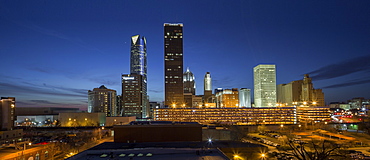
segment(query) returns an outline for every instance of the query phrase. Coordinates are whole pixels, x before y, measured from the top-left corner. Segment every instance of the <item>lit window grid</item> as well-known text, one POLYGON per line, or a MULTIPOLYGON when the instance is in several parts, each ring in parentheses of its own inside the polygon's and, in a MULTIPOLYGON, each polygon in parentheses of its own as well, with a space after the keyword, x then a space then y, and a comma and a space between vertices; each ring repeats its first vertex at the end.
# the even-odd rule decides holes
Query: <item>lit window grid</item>
POLYGON ((216 108, 218 109, 212 108, 200 109, 196 108, 162 109, 155 109, 155 120, 160 121, 171 121, 194 122, 205 123, 224 122, 239 123, 243 123, 251 125, 260 124, 296 124, 297 120, 296 121, 295 107, 278 107, 280 108, 272 107, 267 108, 241 108, 243 109, 237 108, 216 108))

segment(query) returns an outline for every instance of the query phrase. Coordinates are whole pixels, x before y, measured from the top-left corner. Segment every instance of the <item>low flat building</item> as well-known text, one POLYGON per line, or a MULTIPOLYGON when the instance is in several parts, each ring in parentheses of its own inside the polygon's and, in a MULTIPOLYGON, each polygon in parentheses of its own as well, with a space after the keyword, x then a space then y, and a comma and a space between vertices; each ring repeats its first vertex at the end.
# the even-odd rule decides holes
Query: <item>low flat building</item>
POLYGON ((245 124, 245 125, 268 124, 296 124, 297 120, 296 113, 296 107, 261 107, 257 108, 163 108, 155 110, 155 121, 168 121, 191 122, 197 122, 202 124, 217 123, 245 124))
POLYGON ((114 126, 114 142, 128 143, 137 142, 173 142, 194 141, 202 141, 202 126, 197 123, 186 123, 164 122, 165 123, 157 122, 135 122, 128 125, 120 125, 114 126))
POLYGON ((174 160, 172 159, 181 160, 197 159, 218 160, 229 160, 237 157, 245 159, 258 159, 261 157, 261 153, 267 153, 267 147, 258 144, 237 142, 235 141, 216 141, 212 142, 206 141, 202 142, 157 142, 135 143, 128 143, 106 142, 82 152, 74 156, 67 159, 68 160, 83 160, 90 159, 88 160, 115 159, 134 159, 157 160, 174 160))
POLYGON ((125 125, 133 121, 136 121, 136 116, 131 116, 123 117, 117 116, 119 117, 106 117, 106 122, 105 126, 123 125, 125 125))
POLYGON ((302 122, 315 122, 330 121, 331 119, 330 113, 331 114, 329 106, 320 106, 322 107, 314 106, 300 106, 298 107, 297 108, 297 116, 299 121, 302 122))

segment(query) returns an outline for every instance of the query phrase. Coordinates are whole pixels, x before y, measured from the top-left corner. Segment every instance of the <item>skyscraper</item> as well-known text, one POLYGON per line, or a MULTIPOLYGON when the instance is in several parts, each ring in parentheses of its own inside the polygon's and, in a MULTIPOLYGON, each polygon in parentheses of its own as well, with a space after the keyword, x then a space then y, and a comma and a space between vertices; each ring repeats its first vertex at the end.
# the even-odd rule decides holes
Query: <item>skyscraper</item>
POLYGON ((256 107, 271 107, 276 106, 276 70, 275 65, 272 65, 262 64, 255 67, 254 68, 254 102, 256 107))
POLYGON ((131 74, 122 75, 122 99, 123 105, 124 115, 135 115, 139 118, 147 118, 149 115, 148 111, 149 107, 149 99, 147 93, 147 57, 146 38, 140 35, 136 35, 131 37, 130 73, 131 74), (135 88, 137 91, 135 99, 135 105, 130 105, 132 104, 127 102, 132 101, 132 94, 124 93, 125 89, 128 89, 123 87, 135 88), (132 106, 140 107, 142 108, 136 108, 135 107, 136 111, 131 110, 132 106), (124 77, 129 77, 128 79, 124 79, 124 77), (133 77, 134 81, 130 81, 133 77), (139 84, 141 86, 135 86, 139 84), (126 111, 130 110, 129 112, 126 111))
POLYGON ((108 89, 103 85, 98 88, 94 88, 91 92, 91 90, 88 91, 88 112, 91 113, 102 112, 106 113, 106 116, 117 116, 117 107, 116 102, 117 104, 116 97, 116 91, 111 89, 108 89))
POLYGON ((147 101, 146 95, 142 92, 144 80, 143 75, 137 74, 123 74, 122 77, 122 93, 123 115, 126 116, 135 116, 138 118, 145 118, 149 117, 149 107, 146 105, 150 105, 147 101))
POLYGON ((210 97, 211 98, 212 96, 212 81, 211 77, 210 72, 206 72, 204 79, 204 103, 211 103, 210 97))
POLYGON ((293 81, 287 84, 279 84, 277 87, 277 99, 279 104, 289 106, 295 105, 320 106, 325 106, 324 98, 324 94, 321 89, 314 89, 312 81, 308 74, 305 74, 303 80, 301 80, 293 81))
POLYGON ((146 45, 146 41, 145 37, 141 37, 140 35, 136 35, 131 37, 131 47, 130 66, 130 73, 132 74, 136 74, 143 75, 144 85, 143 83, 144 90, 143 90, 146 94, 147 90, 147 58, 146 45))
POLYGON ((184 101, 183 70, 183 24, 180 23, 176 24, 165 23, 164 26, 164 65, 165 79, 165 107, 174 107, 183 105, 184 101))
POLYGON ((184 86, 184 93, 192 93, 190 94, 195 95, 196 91, 195 80, 195 78, 193 74, 189 69, 188 67, 185 73, 184 71, 184 80, 183 78, 184 86))
POLYGON ((245 88, 241 88, 239 91, 239 107, 246 107, 250 108, 251 106, 251 98, 250 89, 245 88))

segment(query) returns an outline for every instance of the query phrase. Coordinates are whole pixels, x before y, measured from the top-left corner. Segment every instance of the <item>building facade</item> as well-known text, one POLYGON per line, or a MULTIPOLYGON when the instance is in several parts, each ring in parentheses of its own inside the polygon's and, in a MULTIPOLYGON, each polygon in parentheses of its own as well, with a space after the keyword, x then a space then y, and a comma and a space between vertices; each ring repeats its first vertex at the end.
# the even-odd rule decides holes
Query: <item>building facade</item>
POLYGON ((293 81, 287 84, 279 84, 277 87, 277 104, 280 105, 284 106, 305 105, 305 106, 309 105, 316 106, 325 106, 324 95, 324 94, 321 89, 314 89, 312 81, 308 74, 305 74, 303 80, 301 80, 293 81))
POLYGON ((211 77, 210 72, 206 72, 205 76, 204 77, 204 104, 208 103, 212 103, 212 81, 211 77))
POLYGON ((175 24, 165 23, 164 26, 164 70, 165 76, 164 74, 165 84, 165 107, 173 107, 180 106, 184 103, 183 74, 183 24, 175 24))
POLYGON ((91 90, 88 91, 88 113, 95 113, 102 112, 106 114, 106 116, 116 116, 117 114, 116 95, 116 91, 111 89, 106 88, 104 85, 103 85, 98 88, 94 88, 91 92, 91 90))
POLYGON ((142 75, 138 74, 123 74, 122 77, 122 98, 123 112, 122 112, 124 116, 135 116, 138 118, 148 118, 149 116, 149 103, 147 103, 147 96, 143 91, 142 93, 143 87, 144 79, 142 75))
POLYGON ((254 102, 256 107, 271 107, 276 106, 276 67, 277 66, 273 65, 262 64, 255 67, 254 68, 254 102))
POLYGON ((232 88, 234 89, 225 89, 221 91, 216 93, 216 107, 219 108, 235 108, 239 107, 239 92, 237 88, 232 88))
POLYGON ((11 130, 14 128, 15 114, 15 97, 1 97, 0 104, 0 130, 11 130))
POLYGON ((197 122, 202 124, 217 123, 224 123, 243 124, 248 125, 271 124, 297 124, 296 107, 260 107, 258 108, 164 108, 155 110, 155 121, 168 121, 191 122, 197 122))
POLYGON ((190 94, 195 95, 196 92, 195 77, 194 75, 189 69, 188 67, 185 73, 184 71, 184 77, 183 81, 184 85, 184 93, 192 93, 190 94))
POLYGON ((239 107, 246 107, 250 108, 251 106, 251 96, 250 89, 245 88, 241 88, 239 91, 239 107))

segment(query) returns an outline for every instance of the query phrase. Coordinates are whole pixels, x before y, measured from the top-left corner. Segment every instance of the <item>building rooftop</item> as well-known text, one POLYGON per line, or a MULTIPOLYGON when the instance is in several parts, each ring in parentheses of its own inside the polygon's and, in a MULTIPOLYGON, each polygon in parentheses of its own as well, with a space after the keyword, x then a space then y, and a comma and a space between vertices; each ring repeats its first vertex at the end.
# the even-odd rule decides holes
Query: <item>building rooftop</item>
POLYGON ((88 160, 103 159, 151 159, 155 160, 157 159, 166 160, 175 159, 179 160, 186 159, 199 160, 203 159, 216 160, 225 160, 229 159, 221 150, 224 148, 248 148, 252 149, 256 147, 263 148, 267 147, 258 144, 237 142, 235 141, 222 141, 208 142, 156 142, 134 143, 128 143, 106 142, 89 149, 74 156, 69 158, 68 160, 82 160, 90 159, 88 160))

